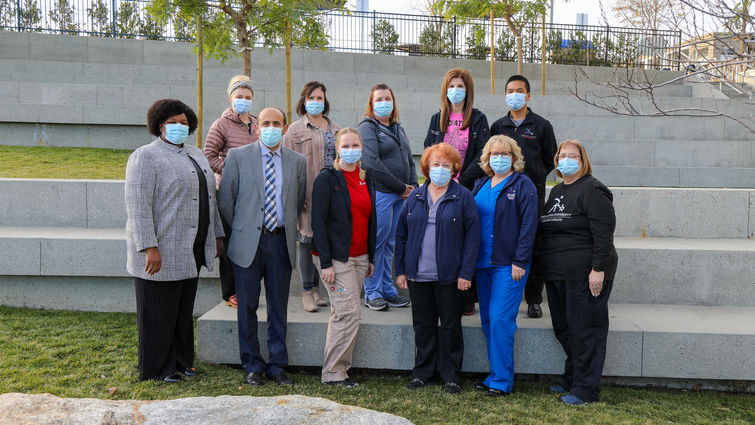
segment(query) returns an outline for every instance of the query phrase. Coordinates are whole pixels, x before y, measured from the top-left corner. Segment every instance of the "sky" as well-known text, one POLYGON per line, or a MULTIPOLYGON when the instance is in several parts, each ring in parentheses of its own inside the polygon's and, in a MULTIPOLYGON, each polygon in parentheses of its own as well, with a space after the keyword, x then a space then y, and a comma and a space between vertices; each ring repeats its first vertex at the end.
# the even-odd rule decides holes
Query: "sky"
MULTIPOLYGON (((564 0, 554 0, 553 15, 553 22, 563 24, 577 24, 576 17, 578 13, 584 13, 588 14, 588 25, 605 25, 605 21, 602 17, 601 10, 599 3, 603 3, 603 8, 609 25, 614 26, 623 26, 615 16, 611 8, 614 4, 616 0, 571 0, 567 2, 564 0)), ((426 5, 428 0, 369 0, 369 11, 375 10, 379 12, 398 13, 421 14, 426 14, 427 10, 426 5)), ((350 0, 346 3, 351 10, 355 8, 356 0, 350 0)))

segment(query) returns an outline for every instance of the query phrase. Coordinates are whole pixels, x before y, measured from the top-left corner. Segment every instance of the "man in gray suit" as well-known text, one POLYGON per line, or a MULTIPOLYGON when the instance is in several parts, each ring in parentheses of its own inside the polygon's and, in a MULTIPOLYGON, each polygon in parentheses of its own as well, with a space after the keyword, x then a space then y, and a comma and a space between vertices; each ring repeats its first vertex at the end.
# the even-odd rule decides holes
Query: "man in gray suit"
POLYGON ((260 138, 258 142, 229 150, 218 194, 218 206, 223 219, 232 224, 232 234, 228 244, 228 253, 234 272, 238 302, 238 329, 241 362, 246 372, 246 382, 251 385, 263 385, 263 374, 277 384, 294 385, 293 381, 284 374, 284 368, 288 363, 286 343, 287 309, 292 268, 296 265, 296 248, 297 218, 304 206, 306 185, 306 160, 304 156, 281 146, 280 141, 288 126, 285 115, 279 108, 269 107, 260 111, 255 130, 260 138), (265 284, 267 311, 267 339, 269 360, 266 364, 261 355, 257 333, 258 328, 257 311, 263 277, 265 284))

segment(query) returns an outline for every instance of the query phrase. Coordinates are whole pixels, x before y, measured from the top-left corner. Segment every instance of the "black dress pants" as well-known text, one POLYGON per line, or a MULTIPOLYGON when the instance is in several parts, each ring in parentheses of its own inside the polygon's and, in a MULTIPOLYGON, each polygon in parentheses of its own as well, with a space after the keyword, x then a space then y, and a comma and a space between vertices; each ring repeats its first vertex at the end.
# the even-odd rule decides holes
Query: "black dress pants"
POLYGON ((464 300, 461 292, 457 289, 455 284, 446 284, 442 285, 437 282, 417 282, 409 281, 409 286, 412 309, 413 328, 415 335, 415 365, 413 369, 413 376, 427 382, 433 379, 437 369, 444 383, 460 383, 460 377, 462 365, 464 348, 461 321, 464 300), (437 326, 440 318, 440 327, 437 326))
MULTIPOLYGON (((543 295, 544 281, 541 273, 540 258, 539 254, 542 236, 542 232, 538 222, 538 226, 533 247, 533 261, 527 281, 525 284, 524 295, 525 302, 529 305, 534 304, 541 304, 543 300, 543 295)), ((539 196, 538 211, 538 217, 542 215, 544 206, 544 191, 543 196, 539 196)))
POLYGON ((197 287, 198 277, 176 281, 154 281, 135 278, 138 337, 138 350, 139 378, 143 380, 164 378, 193 365, 194 353, 194 337, 192 316, 197 287))
POLYGON ((232 263, 227 254, 228 242, 230 240, 232 229, 230 224, 228 223, 221 217, 221 220, 225 235, 224 242, 224 251, 219 256, 219 272, 220 278, 222 299, 226 301, 233 295, 236 294, 235 281, 232 263))
POLYGON ((612 287, 612 280, 606 280, 598 297, 591 295, 588 281, 546 281, 546 287, 549 307, 555 336, 562 346, 566 355, 562 386, 572 394, 587 402, 599 401, 601 379, 606 353, 606 346, 609 324, 608 308, 607 304, 612 287))

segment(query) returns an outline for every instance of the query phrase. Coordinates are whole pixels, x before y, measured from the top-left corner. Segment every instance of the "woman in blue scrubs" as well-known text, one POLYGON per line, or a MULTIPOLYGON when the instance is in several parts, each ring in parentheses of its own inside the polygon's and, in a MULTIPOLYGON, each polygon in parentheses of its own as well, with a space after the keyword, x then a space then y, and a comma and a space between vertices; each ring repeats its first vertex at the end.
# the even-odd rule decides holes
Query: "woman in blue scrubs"
POLYGON ((516 319, 532 260, 532 252, 538 220, 538 200, 535 186, 527 176, 521 173, 524 166, 523 156, 517 142, 506 136, 499 135, 491 137, 484 147, 481 157, 481 166, 487 175, 476 182, 473 192, 479 212, 481 227, 480 249, 478 254, 475 275, 478 289, 481 323, 485 335, 490 366, 490 373, 483 383, 474 386, 492 396, 507 396, 512 390, 514 374, 514 335, 517 328, 516 319))

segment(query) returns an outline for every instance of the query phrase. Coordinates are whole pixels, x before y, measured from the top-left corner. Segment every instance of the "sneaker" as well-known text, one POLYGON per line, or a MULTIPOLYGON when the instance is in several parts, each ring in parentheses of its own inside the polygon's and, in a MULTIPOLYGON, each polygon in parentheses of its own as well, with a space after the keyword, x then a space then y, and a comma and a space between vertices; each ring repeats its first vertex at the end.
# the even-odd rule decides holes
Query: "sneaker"
POLYGON ((563 386, 559 385, 554 385, 549 387, 549 391, 553 393, 559 393, 561 394, 568 393, 568 392, 563 386))
POLYGON ((529 304, 527 312, 527 316, 531 318, 540 318, 544 315, 543 314, 542 310, 539 304, 529 304))
POLYGON ((562 397, 561 396, 561 400, 564 404, 568 405, 577 406, 582 406, 587 404, 588 403, 584 401, 578 397, 571 394, 568 394, 562 397))
POLYGON ((449 382, 444 384, 444 392, 450 394, 458 394, 462 391, 460 385, 454 382, 449 382))
POLYGON ((342 386, 345 388, 353 388, 358 386, 359 384, 355 381, 350 378, 347 378, 342 381, 337 381, 321 382, 324 384, 334 386, 342 386))
POLYGON ((381 311, 386 310, 389 308, 389 304, 382 298, 377 298, 369 301, 365 301, 364 305, 370 309, 376 311, 381 311))
POLYGON ((433 385, 429 382, 426 382, 423 380, 419 378, 413 378, 412 380, 407 386, 408 389, 416 389, 431 385, 433 385))
POLYGON ((402 307, 407 306, 410 302, 411 301, 407 298, 401 296, 397 294, 393 296, 385 299, 385 302, 391 307, 402 307))
POLYGON ((233 308, 237 309, 238 307, 237 296, 235 293, 233 296, 232 294, 226 302, 226 305, 233 308))

